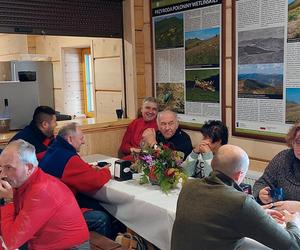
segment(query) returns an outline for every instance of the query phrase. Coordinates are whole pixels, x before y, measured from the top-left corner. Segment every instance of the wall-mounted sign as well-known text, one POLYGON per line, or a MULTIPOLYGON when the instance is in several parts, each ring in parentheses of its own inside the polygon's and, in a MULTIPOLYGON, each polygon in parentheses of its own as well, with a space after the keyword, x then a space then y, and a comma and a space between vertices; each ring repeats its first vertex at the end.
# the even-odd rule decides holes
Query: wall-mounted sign
POLYGON ((204 121, 214 119, 221 120, 225 115, 222 109, 224 89, 222 85, 223 74, 222 69, 223 50, 222 47, 222 0, 216 0, 188 1, 180 0, 152 0, 152 19, 154 62, 154 79, 156 94, 159 103, 160 109, 169 108, 178 113, 179 119, 183 121, 195 123, 203 123, 204 121))
POLYGON ((235 21, 234 29, 235 41, 235 47, 234 80, 235 78, 233 104, 234 108, 233 127, 233 134, 243 136, 282 141, 290 126, 300 118, 300 0, 270 0, 266 1, 262 0, 240 0, 235 2, 235 10, 233 14, 235 21))

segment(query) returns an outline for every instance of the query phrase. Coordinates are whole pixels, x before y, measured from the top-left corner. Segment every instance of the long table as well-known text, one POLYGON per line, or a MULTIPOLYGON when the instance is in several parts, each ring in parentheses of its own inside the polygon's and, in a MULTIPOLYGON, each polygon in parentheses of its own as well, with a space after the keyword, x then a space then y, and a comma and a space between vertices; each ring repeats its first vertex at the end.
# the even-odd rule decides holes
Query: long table
MULTIPOLYGON (((158 186, 154 186, 150 184, 140 185, 138 182, 138 175, 132 180, 121 182, 111 179, 106 185, 96 192, 88 195, 100 201, 104 208, 108 210, 111 214, 123 223, 129 228, 136 232, 141 236, 162 250, 169 250, 171 243, 171 235, 176 213, 177 201, 180 190, 180 187, 173 190, 168 194, 163 193, 158 186)), ((114 162, 119 159, 97 154, 93 155, 83 157, 87 162, 92 163, 99 161, 105 161, 111 163, 111 173, 113 173, 114 162)), ((250 239, 240 250, 266 249, 270 249, 250 239)))
MULTIPOLYGON (((172 229, 175 218, 177 201, 180 188, 172 190, 168 195, 162 192, 158 186, 154 186, 150 184, 140 185, 138 181, 138 176, 134 175, 134 179, 128 181, 120 182, 113 179, 102 188, 95 193, 90 195, 94 198, 100 201, 101 205, 111 213, 115 217, 123 223, 129 228, 136 232, 144 238, 158 247, 163 250, 169 250, 170 246, 172 229)), ((113 168, 114 162, 118 159, 109 157, 102 155, 90 155, 83 158, 88 162, 105 161, 111 163, 111 171, 113 174, 113 168)))

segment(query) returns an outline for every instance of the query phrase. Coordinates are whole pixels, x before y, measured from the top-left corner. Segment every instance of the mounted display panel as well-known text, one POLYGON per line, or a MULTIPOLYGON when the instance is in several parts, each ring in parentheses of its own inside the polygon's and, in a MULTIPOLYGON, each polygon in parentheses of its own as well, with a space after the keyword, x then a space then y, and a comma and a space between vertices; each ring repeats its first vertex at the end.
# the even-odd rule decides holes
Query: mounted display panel
POLYGON ((152 21, 154 76, 155 92, 161 109, 169 108, 178 113, 179 121, 186 122, 190 125, 197 124, 202 124, 207 120, 221 120, 225 121, 224 98, 224 88, 222 83, 223 75, 222 65, 224 56, 223 51, 222 35, 223 7, 221 0, 204 0, 200 1, 176 0, 152 0, 152 21))
POLYGON ((300 117, 300 0, 240 0, 235 2, 233 13, 233 34, 234 38, 233 49, 234 54, 233 75, 234 82, 233 91, 233 126, 232 130, 234 135, 270 140, 283 141, 286 134, 291 125, 297 121, 300 117))

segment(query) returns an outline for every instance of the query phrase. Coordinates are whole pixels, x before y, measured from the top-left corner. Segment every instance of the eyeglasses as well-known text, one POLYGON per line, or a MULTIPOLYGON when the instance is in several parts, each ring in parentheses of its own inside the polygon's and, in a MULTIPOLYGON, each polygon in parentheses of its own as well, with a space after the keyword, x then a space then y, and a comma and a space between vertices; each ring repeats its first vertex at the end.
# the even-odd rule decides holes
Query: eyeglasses
POLYGON ((300 139, 297 139, 293 142, 294 146, 300 146, 300 139))

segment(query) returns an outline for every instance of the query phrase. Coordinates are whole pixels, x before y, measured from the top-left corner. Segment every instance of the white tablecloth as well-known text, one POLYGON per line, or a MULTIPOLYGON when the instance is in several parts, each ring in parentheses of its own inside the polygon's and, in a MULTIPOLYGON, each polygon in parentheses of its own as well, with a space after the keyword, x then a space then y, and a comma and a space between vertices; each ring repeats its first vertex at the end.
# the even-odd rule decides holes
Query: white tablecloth
MULTIPOLYGON (((180 190, 180 188, 171 191, 168 195, 163 193, 158 186, 154 186, 150 184, 140 185, 137 179, 121 182, 116 181, 112 179, 103 187, 95 193, 89 195, 99 201, 111 214, 122 222, 128 227, 162 250, 169 250, 171 243, 171 235, 176 213, 177 201, 180 190)), ((97 154, 84 157, 85 160, 90 163, 98 161, 105 161, 111 163, 111 173, 113 173, 113 168, 114 162, 119 159, 97 154)), ((270 250, 270 249, 251 239, 246 239, 245 244, 239 249, 244 250, 270 250)))
MULTIPOLYGON (((171 191, 168 195, 163 193, 158 186, 154 186, 150 184, 140 185, 137 178, 129 181, 120 182, 112 180, 94 194, 91 196, 100 201, 103 206, 114 216, 122 222, 128 227, 136 232, 147 240, 163 250, 170 250, 171 234, 173 225, 175 218, 176 208, 178 196, 180 190, 179 188, 171 191)), ((92 155, 84 158, 87 162, 106 161, 112 163, 111 171, 113 174, 113 163, 118 159, 100 155, 92 155)))

